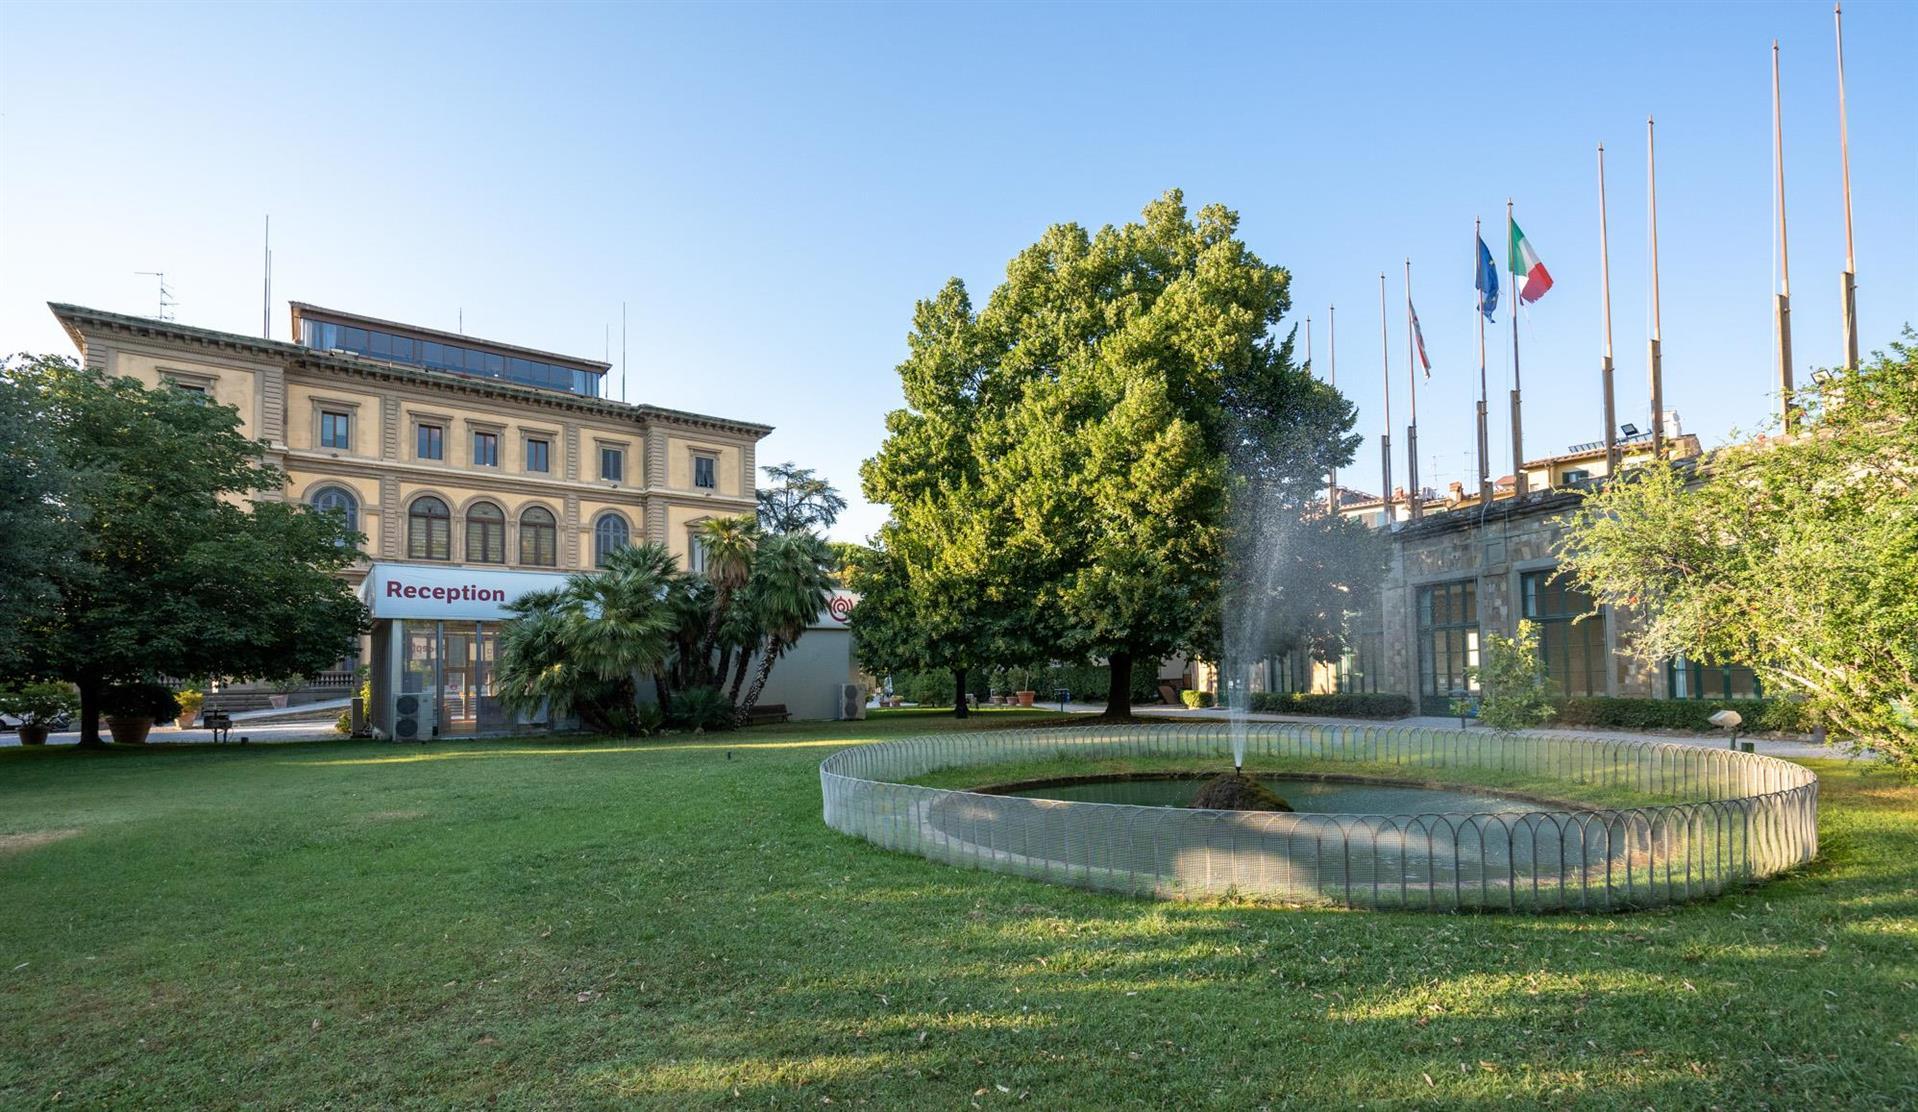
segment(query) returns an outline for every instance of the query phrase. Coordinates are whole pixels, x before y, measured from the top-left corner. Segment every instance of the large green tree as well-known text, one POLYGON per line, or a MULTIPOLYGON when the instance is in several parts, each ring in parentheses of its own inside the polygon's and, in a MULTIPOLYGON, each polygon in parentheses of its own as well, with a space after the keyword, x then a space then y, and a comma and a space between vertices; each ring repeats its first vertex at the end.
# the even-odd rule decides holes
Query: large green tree
MULTIPOLYGON (((1235 509, 1257 497, 1259 519, 1299 521, 1312 515, 1307 493, 1331 465, 1350 461, 1352 406, 1297 365, 1277 329, 1289 305, 1289 273, 1262 261, 1237 236, 1237 214, 1215 204, 1190 214, 1175 190, 1147 206, 1139 222, 1088 233, 1074 225, 1057 226, 1015 260, 980 320, 1003 354, 998 370, 1020 397, 985 438, 984 486, 1017 524, 1008 549, 1044 584, 1039 601, 1063 620, 1062 656, 1105 659, 1111 666, 1107 715, 1129 716, 1132 667, 1177 652, 1218 655, 1224 584, 1247 573, 1232 557, 1235 509)), ((1323 530, 1351 542, 1351 531, 1332 521, 1323 530)))
POLYGON ((990 499, 980 479, 989 450, 982 442, 997 413, 1018 397, 994 392, 1004 384, 992 374, 1003 349, 981 325, 962 283, 953 278, 936 296, 916 305, 907 358, 898 366, 906 406, 887 415, 888 435, 879 453, 861 468, 866 498, 889 505, 892 513, 870 551, 860 554, 848 572, 849 583, 863 597, 851 620, 860 662, 875 672, 944 669, 953 674, 955 716, 967 716, 967 672, 995 664, 1022 663, 1038 655, 1047 616, 1040 611, 1030 565, 1006 547, 1014 523, 990 499))
MULTIPOLYGON (((1094 659, 1111 666, 1107 714, 1130 716, 1131 670, 1177 651, 1215 656, 1221 648, 1221 582, 1241 572, 1228 561, 1235 535, 1249 553, 1270 524, 1283 520, 1296 536, 1290 587, 1275 580, 1266 594, 1285 596, 1290 612, 1337 631, 1345 614, 1333 601, 1365 598, 1381 561, 1357 528, 1315 514, 1309 495, 1329 468, 1350 461, 1352 406, 1297 365, 1276 328, 1289 306, 1287 272, 1259 260, 1237 236, 1237 215, 1216 204, 1191 215, 1175 190, 1149 205, 1139 222, 1090 232, 1075 224, 1056 225, 1009 263, 1005 279, 976 316, 958 280, 917 308, 909 357, 900 370, 908 407, 889 416, 887 444, 864 471, 868 498, 890 504, 893 518, 879 540, 905 578, 908 615, 869 613, 868 624, 921 628, 922 640, 974 664, 1094 659), (1308 563, 1323 571, 1306 600, 1308 563)), ((913 666, 952 666, 920 652, 913 666)), ((895 635, 875 641, 908 646, 911 639, 895 635)))
POLYGON ((15 371, 32 365, 32 359, 19 356, 0 371, 0 677, 24 667, 25 632, 36 615, 50 609, 57 599, 52 566, 67 559, 73 537, 67 507, 71 475, 42 427, 34 392, 15 380, 15 371))
POLYGON ((1855 372, 1834 372, 1800 398, 1807 405, 1800 430, 1720 448, 1692 467, 1645 467, 1587 498, 1570 520, 1563 554, 1570 573, 1602 603, 1633 608, 1645 615, 1633 649, 1650 662, 1677 656, 1752 666, 1769 691, 1803 696, 1816 714, 1909 772, 1918 772, 1918 503, 1918 338, 1907 328, 1902 340, 1855 372))
POLYGON ((824 531, 834 524, 847 505, 837 488, 810 468, 801 468, 791 461, 760 468, 770 484, 756 490, 757 523, 763 531, 777 534, 824 531))
POLYGON ((57 356, 15 360, 8 367, 4 388, 22 392, 37 435, 43 437, 72 481, 45 510, 59 536, 47 564, 50 597, 26 619, 28 670, 73 682, 80 691, 82 744, 99 745, 100 693, 109 682, 159 676, 270 679, 323 670, 353 650, 366 612, 338 574, 356 560, 359 537, 338 518, 260 495, 282 488, 282 472, 263 463, 263 447, 241 434, 238 412, 176 387, 146 388, 134 379, 110 377, 57 356))

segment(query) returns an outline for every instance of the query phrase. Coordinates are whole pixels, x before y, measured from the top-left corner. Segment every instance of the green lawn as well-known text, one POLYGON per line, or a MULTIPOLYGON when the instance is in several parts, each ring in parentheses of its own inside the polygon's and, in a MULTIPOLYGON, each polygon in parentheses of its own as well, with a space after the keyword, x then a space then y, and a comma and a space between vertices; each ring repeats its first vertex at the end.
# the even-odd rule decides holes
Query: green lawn
POLYGON ((1481 1103, 1677 1108, 1918 1106, 1918 790, 1837 761, 1821 762, 1823 861, 1804 874, 1703 906, 1608 917, 1443 916, 1150 903, 933 865, 832 834, 820 822, 816 763, 840 744, 950 724, 898 714, 863 724, 782 727, 678 742, 446 743, 422 749, 355 743, 114 753, 0 752, 0 1105, 688 1105, 1094 1105, 1459 1107, 1481 1103))

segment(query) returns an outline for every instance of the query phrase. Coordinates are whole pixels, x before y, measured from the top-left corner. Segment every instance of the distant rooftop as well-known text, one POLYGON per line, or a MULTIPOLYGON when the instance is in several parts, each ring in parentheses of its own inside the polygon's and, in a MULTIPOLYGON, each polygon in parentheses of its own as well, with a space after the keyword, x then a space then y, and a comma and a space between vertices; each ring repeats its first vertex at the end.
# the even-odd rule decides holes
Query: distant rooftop
POLYGON ((302 302, 290 302, 294 336, 302 346, 322 351, 342 351, 369 358, 468 376, 501 379, 514 383, 599 398, 604 374, 611 368, 606 362, 589 360, 331 309, 302 302))

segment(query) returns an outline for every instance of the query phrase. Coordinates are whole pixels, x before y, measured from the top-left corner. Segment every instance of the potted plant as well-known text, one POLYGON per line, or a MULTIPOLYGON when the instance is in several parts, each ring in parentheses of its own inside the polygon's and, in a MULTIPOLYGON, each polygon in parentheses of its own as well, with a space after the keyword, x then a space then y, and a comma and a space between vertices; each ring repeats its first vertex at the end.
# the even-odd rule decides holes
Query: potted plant
POLYGON ((68 685, 55 683, 32 683, 0 690, 0 714, 17 721, 20 744, 24 746, 44 745, 51 729, 65 725, 77 706, 68 685))
POLYGON ((285 678, 275 683, 273 693, 269 695, 270 705, 275 709, 285 709, 289 704, 291 694, 304 687, 306 682, 304 677, 296 674, 285 678))
POLYGON ((1024 707, 1032 707, 1035 703, 1037 692, 1030 687, 1031 675, 1030 669, 1022 667, 1013 672, 1013 681, 1016 686, 1013 693, 1018 705, 1024 707))
POLYGON ((204 705, 205 694, 196 688, 186 687, 177 692, 176 697, 179 707, 178 722, 181 728, 191 728, 195 723, 204 705))
POLYGON ((171 689, 164 684, 149 682, 136 682, 113 685, 102 693, 102 707, 114 742, 120 744, 140 744, 145 742, 153 725, 174 721, 178 713, 179 705, 171 689))
POLYGON ((995 668, 990 671, 988 678, 988 686, 990 702, 994 705, 1005 705, 1008 701, 1009 685, 1006 670, 1002 668, 995 668))

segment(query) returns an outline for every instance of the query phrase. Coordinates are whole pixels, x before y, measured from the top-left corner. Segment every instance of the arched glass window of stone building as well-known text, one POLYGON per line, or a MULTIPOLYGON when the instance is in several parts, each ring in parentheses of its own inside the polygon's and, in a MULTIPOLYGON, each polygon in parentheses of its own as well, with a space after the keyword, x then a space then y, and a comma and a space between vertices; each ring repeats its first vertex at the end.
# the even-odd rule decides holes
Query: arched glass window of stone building
POLYGON ((314 510, 336 512, 343 517, 346 525, 350 530, 359 531, 357 499, 348 491, 338 486, 326 486, 309 495, 309 504, 314 510))
POLYGON ((407 554, 411 559, 447 561, 451 559, 450 542, 450 512, 446 503, 435 496, 423 496, 414 500, 408 510, 407 537, 407 554))
POLYGON ((611 552, 628 545, 630 534, 626 520, 616 513, 609 511, 600 515, 595 525, 595 542, 594 546, 595 566, 604 567, 611 552))
POLYGON ((471 505, 466 512, 466 561, 482 563, 505 563, 505 515, 497 505, 485 500, 471 505))
POLYGON ((556 519, 549 509, 539 506, 530 506, 523 511, 520 518, 519 547, 520 564, 539 567, 552 567, 557 565, 557 530, 556 519))

